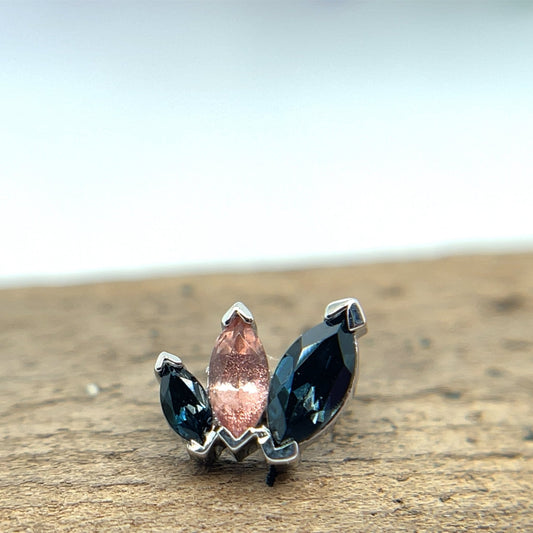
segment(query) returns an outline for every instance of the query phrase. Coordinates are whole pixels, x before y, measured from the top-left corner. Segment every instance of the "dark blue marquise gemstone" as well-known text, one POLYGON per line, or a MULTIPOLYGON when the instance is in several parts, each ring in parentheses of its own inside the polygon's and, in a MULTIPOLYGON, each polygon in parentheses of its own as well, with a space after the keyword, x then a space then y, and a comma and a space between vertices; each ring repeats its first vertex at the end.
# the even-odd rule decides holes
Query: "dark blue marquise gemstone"
POLYGON ((212 413, 206 392, 197 379, 184 368, 177 368, 168 364, 163 367, 161 375, 160 392, 160 399, 163 412, 172 429, 186 440, 194 440, 203 445, 205 433, 212 427, 212 413))
POLYGON ((345 318, 333 324, 324 322, 307 331, 291 345, 280 361, 271 379, 267 409, 268 424, 274 439, 278 445, 290 438, 300 442, 306 441, 326 426, 335 416, 341 408, 352 385, 357 365, 353 334, 348 330, 345 318))

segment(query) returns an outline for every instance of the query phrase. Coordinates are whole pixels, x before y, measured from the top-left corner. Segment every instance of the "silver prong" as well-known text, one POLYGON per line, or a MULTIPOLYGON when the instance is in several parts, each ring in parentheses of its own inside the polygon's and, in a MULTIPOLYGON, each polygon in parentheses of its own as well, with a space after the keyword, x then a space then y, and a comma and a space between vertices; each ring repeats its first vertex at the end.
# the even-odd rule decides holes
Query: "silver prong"
POLYGON ((326 306, 324 317, 325 320, 331 320, 339 316, 344 313, 346 315, 346 319, 349 329, 358 337, 362 336, 367 333, 366 319, 362 307, 356 298, 345 298, 343 299, 337 300, 330 303, 326 306), (350 317, 351 310, 355 311, 355 313, 360 319, 360 323, 356 324, 352 324, 350 317))
POLYGON ((184 367, 182 360, 178 356, 171 354, 167 352, 161 352, 158 357, 154 366, 154 373, 159 382, 161 379, 161 374, 164 366, 169 365, 179 369, 184 367))
POLYGON ((327 320, 332 319, 336 317, 345 312, 350 306, 353 302, 357 302, 357 300, 353 298, 345 298, 331 302, 327 305, 325 310, 324 317, 327 320))
POLYGON ((257 439, 253 429, 249 429, 237 439, 224 427, 219 427, 208 432, 206 436, 203 445, 194 441, 190 441, 187 446, 188 451, 191 457, 201 462, 209 462, 218 457, 223 449, 228 449, 237 461, 241 461, 256 450, 258 446, 257 439))
POLYGON ((298 443, 295 441, 288 442, 278 447, 275 444, 269 429, 265 426, 262 426, 253 430, 257 435, 257 439, 267 463, 271 465, 282 466, 295 466, 300 460, 300 452, 298 443))
POLYGON ((237 315, 248 324, 254 324, 254 318, 250 310, 241 302, 236 302, 229 308, 223 316, 221 322, 223 328, 227 327, 234 316, 237 315))
POLYGON ((224 447, 224 445, 219 443, 219 436, 217 430, 211 429, 205 436, 203 445, 193 440, 189 441, 187 448, 190 457, 200 462, 209 463, 213 462, 220 454, 224 447))
POLYGON ((237 461, 241 461, 249 455, 257 450, 258 446, 257 437, 254 431, 254 428, 250 428, 243 434, 236 439, 226 428, 222 427, 218 431, 219 437, 237 461))

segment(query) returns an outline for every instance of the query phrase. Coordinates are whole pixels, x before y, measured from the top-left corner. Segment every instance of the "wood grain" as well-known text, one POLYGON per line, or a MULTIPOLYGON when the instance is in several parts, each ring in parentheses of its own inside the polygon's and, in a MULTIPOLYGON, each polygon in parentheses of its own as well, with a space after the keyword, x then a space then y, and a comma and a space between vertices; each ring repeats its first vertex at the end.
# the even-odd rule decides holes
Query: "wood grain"
POLYGON ((0 531, 370 531, 465 531, 477 528, 492 531, 532 531, 533 523, 533 253, 520 255, 455 257, 431 261, 369 265, 288 272, 212 275, 53 288, 31 288, 0 291, 0 531), (209 470, 189 461, 183 442, 167 427, 159 407, 158 388, 152 370, 156 355, 164 349, 182 356, 193 373, 202 377, 218 330, 220 315, 236 300, 242 300, 253 310, 266 351, 276 360, 299 333, 320 320, 326 302, 345 296, 358 296, 368 316, 369 334, 361 340, 361 374, 357 395, 343 414, 332 435, 306 450, 300 467, 280 475, 273 489, 265 485, 266 468, 258 453, 237 464, 228 456, 209 470))

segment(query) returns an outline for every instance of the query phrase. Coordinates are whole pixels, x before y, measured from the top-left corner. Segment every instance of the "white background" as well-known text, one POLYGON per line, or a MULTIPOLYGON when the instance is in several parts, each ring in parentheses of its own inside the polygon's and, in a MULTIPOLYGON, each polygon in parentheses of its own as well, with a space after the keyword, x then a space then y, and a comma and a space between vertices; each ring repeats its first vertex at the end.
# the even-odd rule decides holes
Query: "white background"
POLYGON ((451 2, 371 3, 307 0, 303 2, 1 2, 0 7, 0 284, 7 285, 71 280, 199 269, 277 267, 289 264, 362 260, 461 250, 533 248, 533 5, 529 2, 451 2))

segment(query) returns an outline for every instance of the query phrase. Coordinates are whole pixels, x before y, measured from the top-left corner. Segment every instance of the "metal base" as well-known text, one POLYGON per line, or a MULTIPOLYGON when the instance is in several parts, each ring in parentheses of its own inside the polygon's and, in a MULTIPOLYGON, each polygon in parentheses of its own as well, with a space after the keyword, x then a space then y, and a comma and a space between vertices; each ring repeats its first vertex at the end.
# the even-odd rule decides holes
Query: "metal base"
POLYGON ((207 433, 204 444, 200 444, 195 441, 188 442, 187 447, 190 456, 197 461, 208 463, 215 461, 224 449, 228 449, 237 461, 241 461, 259 448, 262 452, 267 463, 273 465, 296 465, 300 459, 299 447, 297 441, 292 441, 277 447, 268 428, 264 425, 259 427, 247 429, 245 433, 236 439, 226 428, 221 427, 207 433))

